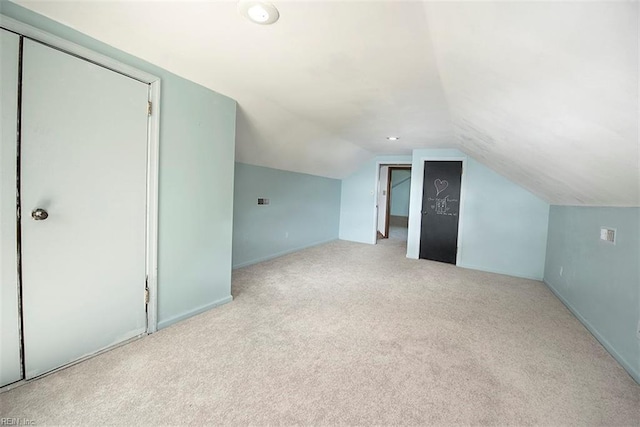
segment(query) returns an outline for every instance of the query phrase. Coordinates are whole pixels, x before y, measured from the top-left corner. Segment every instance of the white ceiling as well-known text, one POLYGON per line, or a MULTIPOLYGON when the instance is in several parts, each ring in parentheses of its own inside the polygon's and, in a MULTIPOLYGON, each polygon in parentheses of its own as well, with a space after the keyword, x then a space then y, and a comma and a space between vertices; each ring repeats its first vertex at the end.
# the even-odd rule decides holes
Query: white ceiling
POLYGON ((24 6, 238 101, 237 161, 336 178, 347 176, 376 154, 403 154, 414 148, 457 147, 551 203, 626 206, 640 206, 640 158, 638 136, 638 2, 559 2, 273 1, 282 16, 274 26, 259 26, 238 15, 235 1, 108 2, 86 1, 17 1, 24 6), (399 135, 401 141, 387 142, 386 135, 399 135))

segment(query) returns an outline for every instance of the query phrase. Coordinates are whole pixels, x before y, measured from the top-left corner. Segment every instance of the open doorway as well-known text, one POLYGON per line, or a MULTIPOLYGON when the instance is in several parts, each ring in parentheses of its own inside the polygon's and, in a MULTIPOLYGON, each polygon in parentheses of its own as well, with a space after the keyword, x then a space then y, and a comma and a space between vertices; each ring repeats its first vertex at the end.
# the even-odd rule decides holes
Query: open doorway
POLYGON ((380 165, 379 176, 377 201, 377 241, 384 239, 402 241, 406 242, 408 233, 409 200, 411 181, 411 166, 407 164, 384 165, 380 165))

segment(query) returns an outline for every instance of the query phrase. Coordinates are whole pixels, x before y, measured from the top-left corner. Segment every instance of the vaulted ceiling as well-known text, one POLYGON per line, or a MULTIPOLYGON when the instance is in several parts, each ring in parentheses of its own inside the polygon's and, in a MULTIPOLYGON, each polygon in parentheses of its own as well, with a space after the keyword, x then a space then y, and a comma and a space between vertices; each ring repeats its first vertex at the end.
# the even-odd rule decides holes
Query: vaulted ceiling
POLYGON ((320 1, 272 1, 280 11, 280 20, 272 26, 255 25, 238 14, 236 1, 60 1, 17 1, 22 5, 102 41, 230 97, 238 101, 236 157, 241 162, 343 179, 376 154, 409 154, 413 148, 458 148, 553 204, 640 206, 638 2, 320 1), (400 141, 387 141, 389 134, 400 136, 400 141))

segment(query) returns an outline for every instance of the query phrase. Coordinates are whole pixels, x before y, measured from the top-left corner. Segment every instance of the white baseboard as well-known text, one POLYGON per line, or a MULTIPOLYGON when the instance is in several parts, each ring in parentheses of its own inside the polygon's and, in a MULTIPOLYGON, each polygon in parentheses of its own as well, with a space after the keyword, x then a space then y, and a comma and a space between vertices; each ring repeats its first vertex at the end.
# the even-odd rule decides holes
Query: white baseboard
POLYGON ((333 238, 327 240, 316 242, 298 247, 279 252, 238 264, 232 266, 233 269, 237 269, 249 266, 255 264, 273 259, 299 251, 305 249, 317 246, 328 243, 339 239, 333 238))
POLYGON ((497 269, 493 269, 482 267, 475 266, 462 263, 457 264, 458 267, 475 270, 498 274, 506 275, 521 278, 539 281, 543 280, 543 276, 529 276, 507 271, 502 271, 497 269))
POLYGON ((581 315, 566 299, 551 285, 546 281, 542 281, 551 291, 571 312, 586 328, 629 374, 639 385, 640 383, 640 372, 625 360, 608 341, 600 333, 594 326, 590 324, 588 320, 581 315))
POLYGON ((230 294, 229 296, 212 302, 198 307, 194 309, 158 322, 158 330, 163 329, 173 324, 209 310, 215 307, 231 302, 233 298, 230 294))

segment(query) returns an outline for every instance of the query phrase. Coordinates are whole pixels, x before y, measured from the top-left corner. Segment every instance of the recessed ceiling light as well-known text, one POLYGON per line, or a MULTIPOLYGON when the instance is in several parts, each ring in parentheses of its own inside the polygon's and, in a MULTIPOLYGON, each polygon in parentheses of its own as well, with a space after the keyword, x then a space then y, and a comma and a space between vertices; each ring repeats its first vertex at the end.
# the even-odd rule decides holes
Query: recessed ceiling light
POLYGON ((239 0, 238 9, 240 14, 257 24, 266 25, 276 22, 279 18, 279 13, 275 6, 269 3, 260 1, 239 0))
POLYGON ((395 136, 389 136, 386 138, 390 141, 396 141, 400 139, 399 137, 395 136))

